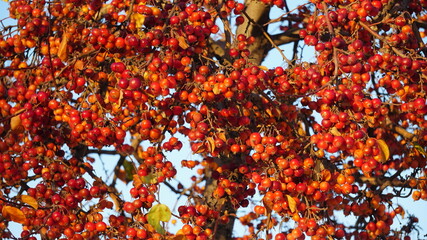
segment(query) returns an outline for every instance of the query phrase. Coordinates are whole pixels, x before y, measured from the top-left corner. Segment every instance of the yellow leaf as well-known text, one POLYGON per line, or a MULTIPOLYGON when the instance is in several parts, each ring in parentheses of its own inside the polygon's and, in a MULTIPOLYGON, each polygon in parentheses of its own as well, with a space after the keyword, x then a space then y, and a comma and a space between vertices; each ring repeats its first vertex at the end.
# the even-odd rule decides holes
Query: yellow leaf
POLYGON ((293 197, 289 195, 286 195, 287 197, 289 209, 290 209, 293 214, 296 210, 296 202, 294 198, 293 200, 293 197))
POLYGON ((227 138, 224 132, 220 132, 218 135, 219 139, 224 140, 222 141, 227 142, 227 138))
POLYGON ((219 88, 218 84, 215 84, 212 89, 212 92, 216 95, 220 94, 221 92, 219 88))
POLYGON ((33 197, 28 195, 23 195, 22 194, 21 199, 22 202, 27 204, 36 209, 38 208, 38 204, 37 200, 33 197))
POLYGON ((145 21, 145 15, 137 13, 133 13, 132 15, 132 19, 135 20, 135 25, 137 28, 141 28, 145 21))
POLYGON ((69 34, 65 33, 66 34, 63 34, 61 42, 58 49, 57 56, 63 61, 67 61, 68 57, 68 46, 69 34))
POLYGON ((16 129, 20 126, 21 126, 21 122, 20 115, 15 115, 17 116, 12 117, 10 121, 11 130, 15 130, 16 129))
POLYGON ((26 218, 23 212, 19 209, 15 207, 7 206, 3 206, 2 210, 2 214, 5 218, 15 222, 23 224, 24 223, 25 223, 26 218))
POLYGON ((260 69, 266 71, 270 70, 265 66, 260 65, 259 68, 260 69))
POLYGON ((161 226, 160 222, 165 222, 169 221, 172 215, 172 214, 168 206, 163 204, 158 204, 153 206, 147 214, 147 220, 150 225, 154 227, 157 232, 162 234, 166 234, 166 232, 162 226, 161 226))
POLYGON ((381 153, 381 161, 382 159, 381 163, 383 163, 387 161, 389 159, 390 155, 389 148, 387 144, 384 140, 380 139, 381 140, 377 140, 378 145, 381 153))
POLYGON ((214 152, 215 148, 215 140, 211 137, 206 138, 207 141, 209 146, 209 150, 211 153, 214 152))

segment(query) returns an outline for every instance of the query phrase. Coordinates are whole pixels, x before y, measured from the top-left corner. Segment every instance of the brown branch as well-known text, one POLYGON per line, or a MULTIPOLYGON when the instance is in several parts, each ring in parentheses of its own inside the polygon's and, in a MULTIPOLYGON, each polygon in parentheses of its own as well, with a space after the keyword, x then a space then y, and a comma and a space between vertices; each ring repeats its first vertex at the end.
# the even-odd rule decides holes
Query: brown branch
POLYGON ((274 44, 278 46, 292 42, 294 42, 300 40, 300 38, 299 33, 300 29, 291 29, 287 31, 286 32, 270 36, 274 44))
POLYGON ((261 29, 262 33, 264 36, 270 43, 274 48, 276 48, 282 57, 288 64, 290 67, 292 64, 292 62, 284 55, 283 50, 278 47, 271 38, 269 34, 264 30, 264 28, 253 20, 246 11, 242 11, 243 15, 253 24, 257 26, 261 29))
POLYGON ((307 3, 300 5, 299 5, 291 10, 288 10, 289 9, 287 3, 285 6, 287 10, 288 11, 287 12, 276 18, 269 21, 264 24, 264 26, 266 26, 272 23, 279 22, 283 21, 283 18, 288 15, 292 12, 298 9, 303 6, 304 6, 312 3, 308 2, 307 3))
POLYGON ((388 187, 394 187, 411 188, 407 182, 408 181, 404 181, 397 179, 397 176, 386 177, 382 176, 366 176, 359 174, 355 174, 354 176, 357 182, 361 183, 362 184, 366 184, 374 186, 379 186, 379 190, 381 191, 388 187))
POLYGON ((190 189, 188 188, 181 191, 178 190, 173 187, 170 183, 165 181, 166 182, 163 182, 164 185, 168 187, 171 191, 177 194, 183 195, 189 197, 190 197, 190 194, 184 193, 190 189))
POLYGON ((117 189, 109 186, 100 178, 92 171, 94 170, 84 164, 82 164, 83 169, 94 179, 99 182, 106 186, 108 191, 109 195, 113 201, 116 206, 116 211, 120 211, 123 212, 123 207, 124 201, 118 196, 120 195, 117 191, 117 189))
POLYGON ((392 46, 381 36, 376 32, 369 27, 366 23, 360 21, 359 24, 364 28, 376 38, 378 39, 385 44, 387 44, 397 55, 401 57, 406 57, 404 58, 408 57, 398 49, 392 46))
MULTIPOLYGON (((219 60, 217 61, 221 64, 218 66, 232 66, 232 60, 230 54, 226 54, 226 42, 223 40, 214 40, 211 38, 210 37, 208 47, 208 51, 211 55, 210 56, 214 57, 219 60)), ((202 57, 204 56, 202 55, 201 55, 202 57)))
POLYGON ((260 1, 252 0, 246 0, 245 3, 246 7, 242 15, 244 18, 244 22, 238 26, 236 32, 236 36, 241 34, 247 37, 251 37, 255 38, 255 42, 249 45, 248 49, 251 54, 250 62, 255 65, 259 65, 263 60, 271 48, 271 44, 264 35, 263 31, 265 32, 268 26, 264 28, 262 25, 270 20, 269 15, 271 7, 265 4, 260 1))
MULTIPOLYGON (((324 14, 328 28, 328 30, 330 33, 332 39, 335 35, 332 25, 329 18, 327 5, 326 4, 325 2, 322 2, 322 5, 324 14)), ((333 79, 337 79, 336 78, 338 75, 338 62, 337 51, 336 47, 333 47, 333 53, 334 69, 334 75, 333 79)))
POLYGON ((407 130, 400 126, 394 123, 388 118, 386 118, 386 122, 385 124, 390 127, 391 127, 392 130, 400 135, 407 140, 414 140, 415 136, 415 135, 407 131, 407 130))
POLYGON ((119 153, 115 150, 111 150, 99 149, 88 149, 87 152, 87 154, 98 154, 115 155, 119 153))
POLYGON ((416 21, 415 20, 412 24, 412 29, 416 38, 418 43, 421 50, 424 54, 424 56, 427 56, 427 50, 425 44, 422 39, 420 32, 419 33, 418 22, 416 21))

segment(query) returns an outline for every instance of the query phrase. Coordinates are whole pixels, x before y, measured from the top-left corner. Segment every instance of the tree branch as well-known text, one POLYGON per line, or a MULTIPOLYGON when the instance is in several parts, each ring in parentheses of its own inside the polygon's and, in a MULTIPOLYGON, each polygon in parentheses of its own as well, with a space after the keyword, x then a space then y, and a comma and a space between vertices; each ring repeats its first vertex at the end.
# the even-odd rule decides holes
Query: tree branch
POLYGON ((102 184, 107 187, 108 193, 111 198, 116 206, 116 211, 124 212, 123 211, 123 206, 124 202, 120 196, 116 188, 109 186, 99 177, 93 172, 93 169, 83 164, 82 165, 83 169, 94 179, 102 184))
POLYGON ((237 27, 236 35, 242 34, 248 37, 253 37, 257 40, 252 44, 250 45, 248 49, 251 53, 251 58, 250 60, 253 64, 258 65, 260 64, 268 52, 271 48, 272 44, 268 41, 264 34, 268 27, 269 26, 262 26, 269 21, 269 15, 271 7, 265 4, 260 1, 252 0, 246 0, 245 2, 246 8, 243 14, 245 21, 237 27))
POLYGON ((389 128, 390 126, 392 130, 400 135, 407 140, 411 140, 412 141, 414 139, 415 135, 407 131, 407 130, 400 126, 394 123, 388 118, 386 118, 386 123, 385 123, 389 128))
POLYGON ((390 46, 386 40, 376 32, 370 28, 367 24, 361 21, 358 23, 364 28, 376 38, 380 40, 382 42, 390 47, 398 56, 406 58, 407 56, 398 49, 392 46, 390 46))
MULTIPOLYGON (((330 31, 331 37, 334 37, 335 35, 335 31, 334 33, 333 28, 329 18, 328 10, 327 6, 325 2, 322 2, 322 5, 324 14, 328 28, 329 33, 330 31)), ((333 53, 334 69, 334 75, 333 79, 337 79, 336 78, 338 75, 338 62, 337 51, 336 47, 333 47, 333 53)))
POLYGON ((300 40, 300 38, 299 33, 300 29, 291 29, 287 31, 279 34, 273 35, 272 34, 271 38, 274 44, 278 46, 292 42, 300 40))
POLYGON ((357 182, 361 183, 362 184, 368 184, 374 186, 380 186, 379 190, 381 191, 390 186, 392 187, 396 187, 411 188, 407 182, 408 181, 403 181, 396 178, 398 177, 394 175, 390 177, 378 176, 365 176, 358 173, 354 175, 354 176, 357 182))
POLYGON ((115 150, 111 150, 99 149, 88 149, 87 152, 87 154, 98 154, 115 155, 119 153, 115 150))

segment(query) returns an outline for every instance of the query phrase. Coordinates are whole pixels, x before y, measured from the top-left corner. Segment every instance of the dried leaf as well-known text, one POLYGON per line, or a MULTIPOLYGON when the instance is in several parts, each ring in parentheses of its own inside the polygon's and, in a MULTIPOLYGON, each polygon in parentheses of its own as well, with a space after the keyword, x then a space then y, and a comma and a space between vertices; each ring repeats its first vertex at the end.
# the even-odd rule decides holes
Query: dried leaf
POLYGON ((123 95, 123 91, 120 91, 119 99, 118 104, 118 106, 122 106, 123 95))
POLYGON ((189 45, 186 40, 183 36, 178 36, 177 38, 179 46, 183 49, 187 49, 189 46, 189 45))
POLYGON ((184 235, 175 235, 173 236, 169 236, 165 239, 170 240, 187 240, 186 236, 184 235))
POLYGON ((335 136, 341 136, 342 135, 338 130, 336 127, 333 127, 330 131, 330 133, 334 135, 335 136))
POLYGON ((211 137, 210 137, 206 138, 206 139, 209 146, 209 150, 211 153, 214 152, 215 148, 215 142, 213 138, 211 137))
POLYGON ((321 171, 325 169, 325 167, 322 161, 321 160, 317 160, 316 163, 314 170, 315 170, 315 173, 321 173, 321 171))
POLYGON ((115 174, 117 178, 126 183, 127 183, 126 176, 126 174, 125 170, 121 169, 119 169, 115 174))
POLYGON ((265 111, 269 116, 269 117, 273 118, 274 116, 271 110, 272 109, 267 109, 269 108, 265 109, 265 111))
POLYGON ((224 140, 222 141, 227 142, 227 138, 224 132, 220 132, 218 135, 219 139, 224 140))
POLYGON ((12 117, 10 121, 11 130, 15 130, 16 129, 20 126, 21 126, 21 120, 20 115, 15 115, 17 116, 12 117))
POLYGON ((298 128, 297 131, 300 136, 306 136, 306 133, 303 123, 300 123, 298 128))
POLYGON ((15 222, 23 224, 24 223, 25 223, 26 218, 23 212, 19 209, 15 207, 9 206, 3 206, 2 210, 2 214, 5 218, 15 222))
POLYGON ((297 208, 296 206, 296 202, 294 198, 293 200, 293 197, 289 195, 286 195, 287 197, 289 209, 290 209, 293 214, 296 210, 297 208))
POLYGON ((425 157, 427 156, 427 154, 423 147, 417 143, 414 143, 413 145, 415 149, 425 157))
POLYGON ((380 139, 381 140, 377 140, 378 145, 381 153, 381 163, 382 163, 386 162, 389 158, 390 157, 390 153, 389 148, 387 144, 384 140, 380 139))
POLYGON ((323 181, 327 181, 327 182, 331 180, 332 175, 330 171, 327 169, 323 169, 321 173, 323 181))
POLYGON ((33 197, 28 195, 23 195, 22 194, 21 199, 22 202, 27 204, 36 209, 38 208, 38 204, 37 200, 33 197))
POLYGON ((80 70, 80 71, 84 69, 84 67, 85 63, 81 60, 77 60, 74 65, 74 69, 76 70, 80 70))
POLYGON ((212 89, 212 92, 216 95, 220 94, 221 92, 219 88, 218 84, 215 84, 212 89))
POLYGON ((133 176, 133 184, 135 188, 139 188, 143 183, 139 175, 135 174, 133 176))
POLYGON ((206 151, 206 148, 204 144, 199 144, 198 148, 196 150, 193 154, 196 154, 201 153, 206 151))
POLYGON ((114 8, 114 6, 110 4, 104 4, 99 11, 99 12, 103 14, 103 15, 108 13, 109 10, 114 8))
POLYGON ((68 57, 68 46, 69 34, 63 34, 61 42, 58 49, 57 56, 63 61, 67 61, 68 57))

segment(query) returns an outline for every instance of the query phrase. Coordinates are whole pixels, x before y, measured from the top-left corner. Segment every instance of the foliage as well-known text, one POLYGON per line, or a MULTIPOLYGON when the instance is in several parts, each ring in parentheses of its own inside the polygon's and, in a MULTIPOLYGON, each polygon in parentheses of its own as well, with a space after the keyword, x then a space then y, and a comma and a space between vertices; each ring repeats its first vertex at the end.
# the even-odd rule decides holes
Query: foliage
POLYGON ((427 72, 425 37, 427 1, 421 0, 354 0, 300 1, 297 8, 291 10, 285 0, 248 0, 244 3, 231 0, 115 0, 109 1, 53 0, 9 1, 9 18, 2 22, 0 41, 0 231, 2 239, 231 239, 303 239, 309 236, 313 239, 409 239, 417 230, 418 218, 408 215, 395 199, 411 197, 415 200, 427 200, 426 169, 427 122, 426 89, 424 82, 427 72), (160 186, 166 186, 179 197, 188 196, 187 204, 174 209, 158 197, 160 186), (200 156, 201 161, 167 159, 166 152, 179 152, 185 142, 189 142, 193 153, 200 156), (97 153, 105 165, 111 165, 113 155, 118 157, 113 179, 102 179, 102 169, 93 169, 97 153), (181 168, 197 169, 197 175, 185 180, 190 186, 175 186, 171 180, 181 168), (278 52, 282 58, 272 70, 261 65, 270 50, 278 52), (117 180, 129 184, 130 199, 125 199, 117 186, 117 180), (172 215, 183 223, 178 232, 167 228, 172 215), (19 236, 14 236, 10 222, 22 226, 19 236), (341 222, 340 213, 354 217, 354 223, 341 222), (314 51, 310 62, 303 58, 306 49, 314 51), (403 226, 393 230, 392 223, 402 218, 403 226), (232 233, 237 222, 247 230, 232 233), (263 201, 250 203, 257 192, 263 201), (285 44, 292 46, 286 55, 281 48, 285 44), (237 210, 245 208, 247 215, 240 216, 237 210), (271 20, 273 12, 280 12, 280 16, 271 20))

